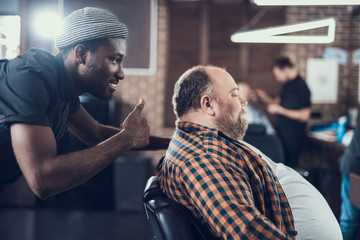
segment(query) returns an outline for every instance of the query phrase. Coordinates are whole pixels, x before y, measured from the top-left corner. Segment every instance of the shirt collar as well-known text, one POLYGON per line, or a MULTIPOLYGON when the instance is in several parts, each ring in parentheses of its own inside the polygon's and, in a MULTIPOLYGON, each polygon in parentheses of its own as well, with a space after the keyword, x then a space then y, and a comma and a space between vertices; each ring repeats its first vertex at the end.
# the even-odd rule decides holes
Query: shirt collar
POLYGON ((222 132, 214 128, 210 128, 206 126, 190 122, 185 122, 177 121, 176 123, 176 127, 182 131, 186 132, 187 133, 194 133, 194 132, 199 134, 212 135, 212 137, 216 138, 221 137, 219 138, 224 138, 230 141, 230 142, 234 142, 238 143, 238 141, 226 135, 222 132))
POLYGON ((218 130, 214 128, 210 128, 202 125, 190 122, 185 122, 177 121, 176 123, 176 127, 183 131, 188 133, 193 132, 211 132, 217 135, 219 131, 218 130))
POLYGON ((67 75, 64 63, 63 56, 60 52, 56 56, 56 58, 59 64, 59 69, 58 67, 59 73, 59 79, 58 84, 60 91, 59 90, 61 98, 66 102, 70 100, 72 96, 72 91, 69 79, 67 75))

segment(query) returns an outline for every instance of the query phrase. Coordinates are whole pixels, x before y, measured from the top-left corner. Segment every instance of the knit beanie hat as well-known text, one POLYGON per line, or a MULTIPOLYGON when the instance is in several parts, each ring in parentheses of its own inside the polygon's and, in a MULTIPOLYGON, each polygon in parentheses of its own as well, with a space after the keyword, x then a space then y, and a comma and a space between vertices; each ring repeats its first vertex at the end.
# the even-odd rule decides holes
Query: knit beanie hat
POLYGON ((87 8, 80 9, 73 12, 64 19, 63 28, 59 35, 55 38, 55 44, 58 49, 73 45, 81 42, 98 39, 113 38, 119 38, 126 39, 128 34, 127 27, 116 18, 113 14, 106 10, 98 8, 90 7, 85 7, 87 8))

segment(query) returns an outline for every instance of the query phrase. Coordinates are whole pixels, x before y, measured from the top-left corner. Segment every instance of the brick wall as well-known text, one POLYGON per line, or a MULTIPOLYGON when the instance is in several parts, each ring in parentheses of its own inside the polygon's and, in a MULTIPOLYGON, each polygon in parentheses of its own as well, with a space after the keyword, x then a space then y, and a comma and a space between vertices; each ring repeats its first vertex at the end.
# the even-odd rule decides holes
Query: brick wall
MULTIPOLYGON (((323 18, 332 17, 336 17, 336 32, 335 41, 332 43, 327 45, 323 44, 288 44, 284 46, 283 53, 288 55, 293 59, 303 76, 306 76, 306 63, 308 58, 322 58, 323 51, 326 46, 336 47, 347 50, 350 48, 355 49, 360 48, 360 16, 354 17, 353 19, 354 27, 355 25, 352 44, 349 39, 350 33, 350 26, 351 12, 352 8, 347 6, 291 6, 286 8, 286 16, 285 14, 286 23, 295 23, 323 18)), ((346 114, 349 107, 358 107, 358 66, 347 66, 339 65, 339 75, 338 98, 338 102, 335 104, 315 104, 312 106, 312 110, 323 114, 322 122, 335 121, 339 117, 346 114)), ((320 28, 317 30, 312 30, 311 34, 324 34, 324 28, 320 28)))
MULTIPOLYGON (((157 70, 155 74, 150 76, 127 76, 115 94, 116 99, 121 102, 122 118, 126 117, 127 113, 132 110, 139 97, 145 98, 146 106, 144 110, 144 115, 147 119, 153 135, 170 137, 174 129, 164 127, 164 119, 165 89, 168 74, 169 64, 169 10, 168 1, 164 0, 158 0, 158 34, 157 57, 157 70)), ((338 47, 344 49, 349 49, 350 45, 349 38, 349 30, 350 8, 345 6, 291 6, 285 8, 285 23, 295 23, 329 17, 335 17, 337 21, 336 24, 336 34, 335 41, 329 45, 321 44, 283 44, 281 47, 281 53, 288 55, 292 58, 303 76, 306 76, 306 62, 308 58, 322 58, 323 51, 326 46, 338 47)), ((323 113, 323 119, 320 121, 334 121, 340 116, 346 114, 347 110, 349 106, 358 106, 358 66, 339 66, 339 77, 338 100, 338 104, 314 104, 311 110, 323 113), (348 78, 351 72, 352 77, 348 78)), ((354 41, 351 47, 354 49, 360 48, 360 17, 358 16, 353 19, 355 27, 353 37, 354 41)), ((272 76, 270 71, 267 71, 268 77, 256 79, 256 85, 262 85, 267 83, 272 76), (263 83, 257 81, 264 81, 263 83)), ((153 156, 155 163, 165 151, 143 153, 152 157, 153 156)), ((312 30, 311 34, 323 34, 328 30, 323 28, 316 30, 312 30)), ((260 62, 254 60, 250 64, 254 65, 260 62)), ((261 46, 249 44, 251 48, 261 46)), ((256 59, 256 56, 250 56, 250 59, 256 59)))
MULTIPOLYGON (((168 11, 166 3, 166 0, 158 0, 158 37, 157 42, 157 70, 154 75, 142 76, 127 75, 125 79, 121 82, 118 90, 116 91, 115 98, 121 110, 121 120, 123 120, 135 105, 140 97, 145 99, 145 106, 143 114, 146 118, 151 129, 151 134, 157 136, 170 137, 174 129, 165 128, 163 123, 164 109, 164 90, 167 66, 168 30, 168 11)), ((165 151, 157 151, 153 152, 145 152, 141 153, 149 156, 153 158, 155 162, 163 155, 165 151)))

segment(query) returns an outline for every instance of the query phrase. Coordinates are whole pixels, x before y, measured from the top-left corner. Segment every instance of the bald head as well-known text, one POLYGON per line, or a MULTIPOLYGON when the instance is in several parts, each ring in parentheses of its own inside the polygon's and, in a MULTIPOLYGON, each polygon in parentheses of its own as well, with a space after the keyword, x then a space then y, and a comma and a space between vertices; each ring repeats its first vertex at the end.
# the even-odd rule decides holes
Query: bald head
POLYGON ((212 72, 208 72, 212 69, 222 69, 217 67, 211 66, 206 66, 200 65, 192 68, 188 70, 183 74, 179 78, 175 85, 173 98, 172 101, 175 115, 179 118, 191 110, 200 109, 200 103, 201 98, 204 94, 208 94, 210 96, 214 96, 212 77, 212 72))
POLYGON ((186 71, 175 84, 173 99, 174 111, 179 121, 191 122, 219 130, 228 136, 237 139, 241 139, 245 132, 247 127, 246 120, 242 117, 245 112, 243 108, 248 102, 239 96, 239 88, 230 74, 223 68, 211 66, 196 66, 186 71))

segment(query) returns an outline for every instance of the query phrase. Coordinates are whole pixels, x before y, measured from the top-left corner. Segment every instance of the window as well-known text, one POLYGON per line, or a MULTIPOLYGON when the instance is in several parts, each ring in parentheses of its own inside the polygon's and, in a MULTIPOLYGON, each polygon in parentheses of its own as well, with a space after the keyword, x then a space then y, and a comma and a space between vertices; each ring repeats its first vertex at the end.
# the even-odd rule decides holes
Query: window
POLYGON ((17 15, 0 15, 0 59, 6 58, 10 59, 15 57, 19 55, 20 51, 20 17, 17 15))

